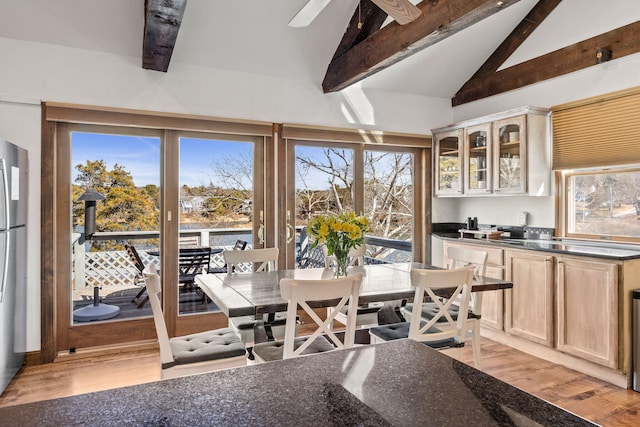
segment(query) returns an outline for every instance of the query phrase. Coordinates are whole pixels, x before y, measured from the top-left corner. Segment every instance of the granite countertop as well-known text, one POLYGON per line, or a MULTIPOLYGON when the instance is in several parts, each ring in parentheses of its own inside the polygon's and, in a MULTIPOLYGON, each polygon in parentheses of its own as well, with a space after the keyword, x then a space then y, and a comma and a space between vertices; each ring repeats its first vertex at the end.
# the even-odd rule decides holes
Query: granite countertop
POLYGON ((452 233, 443 232, 439 233, 432 233, 437 237, 446 240, 468 243, 490 245, 512 249, 523 249, 589 257, 622 260, 640 259, 640 248, 635 249, 628 245, 612 243, 584 242, 576 240, 539 240, 517 239, 485 239, 461 238, 459 233, 452 233))
POLYGON ((110 426, 114 425, 157 426, 244 425, 259 426, 388 426, 443 425, 504 426, 555 425, 570 426, 595 425, 585 420, 414 341, 406 339, 387 343, 220 371, 64 398, 38 402, 0 409, 0 419, 8 425, 33 426, 110 426))

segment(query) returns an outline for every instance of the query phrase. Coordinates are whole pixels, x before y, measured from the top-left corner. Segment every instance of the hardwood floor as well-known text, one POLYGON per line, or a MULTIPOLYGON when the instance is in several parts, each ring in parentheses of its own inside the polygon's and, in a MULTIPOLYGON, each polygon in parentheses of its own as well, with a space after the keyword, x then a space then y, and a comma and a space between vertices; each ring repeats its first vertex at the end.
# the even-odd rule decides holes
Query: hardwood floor
MULTIPOLYGON (((482 338, 483 364, 482 370, 521 389, 603 426, 640 426, 640 393, 619 388, 580 373, 526 354, 504 345, 482 338)), ((160 380, 158 349, 154 344, 147 344, 128 351, 113 350, 81 353, 64 357, 52 364, 27 367, 12 381, 0 398, 1 407, 73 395, 160 380)), ((466 346, 461 357, 463 362, 473 365, 472 346, 466 346)))

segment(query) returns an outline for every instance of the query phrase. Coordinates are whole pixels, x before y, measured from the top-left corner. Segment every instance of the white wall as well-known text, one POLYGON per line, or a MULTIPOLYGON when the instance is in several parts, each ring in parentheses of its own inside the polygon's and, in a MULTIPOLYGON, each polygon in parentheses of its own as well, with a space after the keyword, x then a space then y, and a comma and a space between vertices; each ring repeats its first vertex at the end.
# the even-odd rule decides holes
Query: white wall
MULTIPOLYGON (((640 54, 636 54, 560 77, 478 101, 455 107, 453 111, 455 122, 499 112, 527 105, 549 108, 561 104, 634 87, 640 85, 640 54)), ((433 222, 451 221, 462 222, 469 216, 478 216, 478 222, 508 225, 518 225, 516 216, 518 211, 526 211, 530 213, 529 222, 530 226, 555 228, 554 211, 554 197, 493 197, 489 199, 482 198, 433 199, 433 222)))
POLYGON ((28 279, 28 326, 27 351, 40 349, 40 129, 40 101, 52 101, 242 119, 341 127, 349 127, 426 134, 437 124, 451 121, 452 113, 449 100, 428 98, 420 96, 360 90, 358 86, 339 93, 325 95, 319 86, 262 75, 250 74, 172 64, 167 74, 141 69, 141 58, 129 57, 4 38, 0 38, 0 50, 3 54, 0 70, 0 136, 28 149, 30 158, 30 197, 28 279))

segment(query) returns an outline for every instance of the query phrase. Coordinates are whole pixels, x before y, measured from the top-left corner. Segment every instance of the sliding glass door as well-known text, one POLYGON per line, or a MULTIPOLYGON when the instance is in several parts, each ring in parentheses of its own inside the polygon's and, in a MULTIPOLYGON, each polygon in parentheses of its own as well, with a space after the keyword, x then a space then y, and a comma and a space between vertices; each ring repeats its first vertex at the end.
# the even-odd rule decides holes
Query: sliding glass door
POLYGON ((320 248, 311 248, 312 241, 305 231, 310 218, 320 214, 334 214, 345 211, 353 211, 368 217, 372 230, 365 238, 367 249, 366 262, 397 262, 410 261, 422 256, 422 239, 418 239, 419 243, 418 252, 414 250, 416 227, 422 220, 415 215, 416 200, 422 202, 421 183, 423 178, 416 166, 424 157, 424 149, 388 146, 384 147, 362 144, 287 140, 289 165, 289 184, 295 191, 288 191, 288 211, 294 216, 296 233, 295 247, 290 242, 288 248, 294 252, 295 267, 300 268, 324 267, 324 258, 320 248))

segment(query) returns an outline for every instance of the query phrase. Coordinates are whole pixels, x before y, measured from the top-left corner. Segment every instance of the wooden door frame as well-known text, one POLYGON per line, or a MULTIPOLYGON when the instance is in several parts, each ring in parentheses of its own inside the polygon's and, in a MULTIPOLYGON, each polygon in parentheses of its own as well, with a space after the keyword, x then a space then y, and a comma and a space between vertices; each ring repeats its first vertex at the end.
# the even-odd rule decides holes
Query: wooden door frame
MULTIPOLYGON (((154 132, 169 135, 176 131, 192 131, 226 133, 234 135, 264 136, 266 141, 271 135, 271 124, 257 121, 236 121, 191 115, 184 115, 113 108, 42 102, 41 183, 41 270, 40 363, 49 363, 54 361, 59 352, 77 347, 80 341, 83 347, 104 346, 106 337, 112 337, 114 342, 128 342, 135 340, 156 339, 152 317, 123 322, 117 321, 107 323, 109 330, 105 336, 105 327, 98 323, 71 326, 71 319, 69 287, 71 270, 70 239, 70 138, 68 133, 71 127, 79 124, 94 125, 103 125, 111 129, 126 128, 127 133, 154 132), (63 311, 59 311, 58 304, 62 304, 63 311)), ((222 315, 213 321, 204 322, 196 316, 190 316, 184 324, 174 326, 173 334, 180 334, 192 328, 209 329, 226 324, 226 318, 222 315)))

